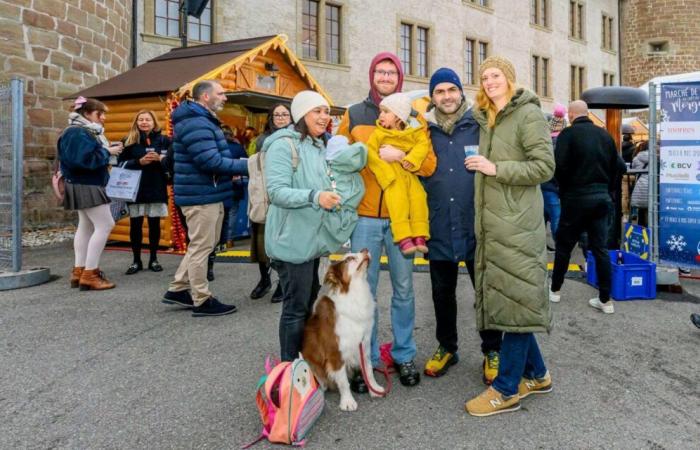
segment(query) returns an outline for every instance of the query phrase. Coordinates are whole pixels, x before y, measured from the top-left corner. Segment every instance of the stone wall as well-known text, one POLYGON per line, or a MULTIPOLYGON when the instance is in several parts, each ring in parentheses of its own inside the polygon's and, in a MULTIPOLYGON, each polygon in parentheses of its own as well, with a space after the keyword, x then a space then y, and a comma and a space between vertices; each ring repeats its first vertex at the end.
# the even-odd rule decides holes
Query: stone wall
POLYGON ((700 9, 696 3, 685 0, 623 0, 621 4, 623 25, 622 30, 622 60, 624 85, 638 86, 657 76, 669 75, 700 70, 700 9), (657 52, 652 51, 651 44, 664 44, 668 46, 657 52))
POLYGON ((130 66, 131 28, 131 0, 0 0, 0 53, 1 81, 17 75, 25 80, 25 169, 24 200, 25 222, 26 227, 49 226, 65 222, 70 216, 63 212, 52 195, 50 185, 50 174, 56 151, 56 141, 61 129, 66 125, 69 106, 62 98, 127 70, 130 66))

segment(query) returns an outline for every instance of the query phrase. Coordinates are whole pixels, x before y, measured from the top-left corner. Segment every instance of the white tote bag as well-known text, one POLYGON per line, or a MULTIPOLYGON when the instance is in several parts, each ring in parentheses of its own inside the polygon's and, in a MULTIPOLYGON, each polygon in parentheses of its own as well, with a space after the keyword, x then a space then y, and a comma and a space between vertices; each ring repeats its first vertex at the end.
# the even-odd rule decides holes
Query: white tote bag
POLYGON ((107 196, 111 199, 123 200, 133 202, 136 200, 142 172, 143 171, 126 169, 122 166, 112 168, 110 172, 110 177, 106 189, 107 196))

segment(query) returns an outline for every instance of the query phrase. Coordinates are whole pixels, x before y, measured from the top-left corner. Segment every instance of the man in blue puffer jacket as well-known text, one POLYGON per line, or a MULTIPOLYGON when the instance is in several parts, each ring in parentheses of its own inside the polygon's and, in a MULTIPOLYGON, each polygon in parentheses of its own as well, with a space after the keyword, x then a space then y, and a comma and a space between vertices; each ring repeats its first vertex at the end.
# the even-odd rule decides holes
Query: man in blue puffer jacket
POLYGON ((180 206, 186 219, 190 242, 174 278, 164 296, 163 302, 193 307, 192 316, 210 316, 230 314, 236 311, 236 306, 221 304, 209 291, 207 276, 207 258, 219 240, 224 214, 224 202, 232 197, 232 177, 236 175, 247 175, 247 162, 232 158, 219 121, 215 113, 221 110, 226 100, 224 89, 217 82, 204 80, 194 85, 192 92, 194 101, 184 101, 173 113, 174 138, 173 142, 174 158, 174 184, 175 204, 180 206))

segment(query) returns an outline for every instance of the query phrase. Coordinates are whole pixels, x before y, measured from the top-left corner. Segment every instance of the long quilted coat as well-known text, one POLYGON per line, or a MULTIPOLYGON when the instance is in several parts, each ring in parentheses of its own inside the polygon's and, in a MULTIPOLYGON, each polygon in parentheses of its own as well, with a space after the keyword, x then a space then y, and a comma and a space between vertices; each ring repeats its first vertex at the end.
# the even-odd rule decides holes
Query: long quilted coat
POLYGON ((543 214, 543 202, 539 184, 552 178, 555 165, 548 128, 537 95, 519 88, 512 99, 498 114, 493 128, 488 128, 486 114, 477 108, 473 114, 480 126, 480 138, 479 153, 497 165, 496 176, 487 176, 477 172, 475 183, 475 226, 477 245, 475 261, 476 267, 476 315, 478 328, 520 333, 549 331, 552 327, 547 288, 547 260, 543 214))

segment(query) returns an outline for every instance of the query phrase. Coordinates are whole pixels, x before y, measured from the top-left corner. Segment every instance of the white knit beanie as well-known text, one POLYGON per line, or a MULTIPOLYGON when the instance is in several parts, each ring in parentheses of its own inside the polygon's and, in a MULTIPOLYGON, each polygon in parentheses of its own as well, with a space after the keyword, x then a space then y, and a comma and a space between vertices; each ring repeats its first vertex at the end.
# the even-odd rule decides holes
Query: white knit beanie
POLYGON ((316 91, 306 90, 296 94, 291 103, 291 112, 294 123, 298 123, 308 112, 317 107, 322 106, 330 107, 326 99, 316 91))
POLYGON ((403 93, 395 93, 386 97, 381 101, 380 106, 383 106, 394 114, 405 123, 407 123, 412 111, 412 106, 410 97, 403 93))

